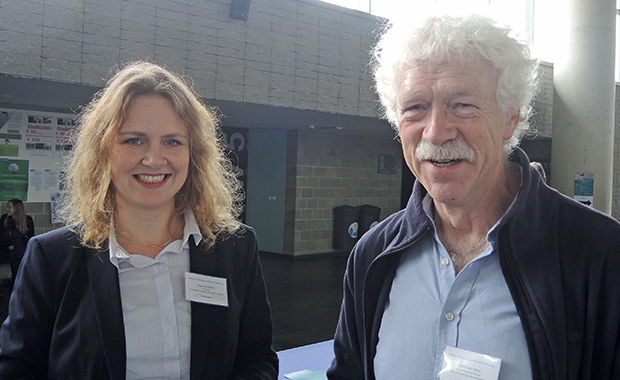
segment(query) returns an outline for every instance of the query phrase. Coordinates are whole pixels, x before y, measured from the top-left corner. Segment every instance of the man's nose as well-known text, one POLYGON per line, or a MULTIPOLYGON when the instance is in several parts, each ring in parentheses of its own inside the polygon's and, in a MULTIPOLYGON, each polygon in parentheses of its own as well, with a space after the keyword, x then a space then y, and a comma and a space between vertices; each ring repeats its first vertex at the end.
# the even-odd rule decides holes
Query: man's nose
POLYGON ((444 142, 455 139, 457 136, 458 132, 452 121, 448 112, 444 107, 433 107, 427 117, 428 122, 424 129, 422 138, 438 146, 443 144, 444 142))

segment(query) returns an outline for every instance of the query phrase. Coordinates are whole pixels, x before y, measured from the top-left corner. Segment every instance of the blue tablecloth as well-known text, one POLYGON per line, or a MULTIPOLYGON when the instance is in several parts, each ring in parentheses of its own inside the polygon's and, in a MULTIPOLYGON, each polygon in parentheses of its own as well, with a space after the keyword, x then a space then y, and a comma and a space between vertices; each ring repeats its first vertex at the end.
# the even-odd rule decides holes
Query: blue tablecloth
POLYGON ((326 371, 330 366, 334 356, 333 351, 333 340, 317 343, 285 350, 278 352, 278 356, 280 361, 280 367, 278 380, 286 380, 285 375, 295 372, 304 370, 317 371, 326 371))

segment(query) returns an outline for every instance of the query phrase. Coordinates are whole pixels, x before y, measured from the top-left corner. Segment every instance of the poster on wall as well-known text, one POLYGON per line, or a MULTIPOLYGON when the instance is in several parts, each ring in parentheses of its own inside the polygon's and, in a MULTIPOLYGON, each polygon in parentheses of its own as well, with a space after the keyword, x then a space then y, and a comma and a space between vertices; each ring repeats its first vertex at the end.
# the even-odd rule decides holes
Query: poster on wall
POLYGON ((30 175, 29 182, 30 186, 35 188, 39 191, 49 191, 50 188, 59 186, 60 176, 60 171, 52 169, 30 169, 30 175))
POLYGON ((57 124, 55 133, 54 150, 54 157, 63 157, 65 153, 72 150, 73 146, 70 139, 71 134, 75 131, 76 127, 76 123, 73 117, 57 117, 57 124))
POLYGON ((38 156, 43 157, 53 157, 54 135, 54 119, 55 118, 39 114, 27 114, 27 122, 25 130, 25 156, 32 157, 38 156))
POLYGON ((7 201, 16 198, 26 202, 28 197, 29 161, 27 160, 4 158, 0 158, 0 201, 7 201))
POLYGON ((6 109, 0 111, 0 156, 5 157, 18 157, 20 153, 20 146, 22 142, 22 125, 23 113, 20 111, 6 109))
POLYGON ((574 199, 588 206, 592 206, 593 202, 594 173, 575 173, 574 192, 574 199))
POLYGON ((51 218, 51 223, 64 223, 66 220, 64 216, 65 203, 68 199, 64 191, 60 191, 51 194, 50 198, 51 218))
POLYGON ((0 157, 24 157, 63 158, 66 152, 72 150, 72 145, 70 141, 70 135, 77 128, 74 115, 70 114, 51 113, 31 111, 0 109, 0 120, 6 119, 6 123, 0 129, 0 136, 3 140, 0 149, 0 157))
POLYGON ((78 127, 75 113, 59 113, 37 110, 31 110, 0 108, 0 158, 7 159, 21 159, 29 161, 29 166, 26 171, 27 183, 27 194, 29 202, 48 202, 50 193, 60 190, 60 173, 64 166, 66 157, 73 149, 72 136, 78 127))

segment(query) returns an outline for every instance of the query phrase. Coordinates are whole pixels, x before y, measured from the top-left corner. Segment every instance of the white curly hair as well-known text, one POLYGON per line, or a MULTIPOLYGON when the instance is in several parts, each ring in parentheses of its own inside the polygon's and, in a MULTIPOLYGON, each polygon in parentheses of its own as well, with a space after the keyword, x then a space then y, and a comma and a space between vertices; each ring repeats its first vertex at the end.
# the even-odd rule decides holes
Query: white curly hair
POLYGON ((384 26, 379 39, 372 52, 373 56, 371 63, 375 80, 375 87, 379 97, 384 118, 397 130, 397 95, 398 87, 397 77, 400 66, 404 59, 425 64, 435 64, 453 62, 469 63, 480 57, 489 61, 497 71, 498 79, 496 98, 500 113, 515 112, 519 114, 519 122, 512 137, 504 143, 504 152, 507 156, 516 148, 524 134, 530 130, 529 119, 533 111, 532 102, 538 90, 538 61, 530 57, 529 44, 510 36, 511 31, 509 27, 499 25, 490 18, 482 15, 472 15, 464 16, 444 15, 429 17, 420 23, 413 23, 411 18, 393 21, 384 26))

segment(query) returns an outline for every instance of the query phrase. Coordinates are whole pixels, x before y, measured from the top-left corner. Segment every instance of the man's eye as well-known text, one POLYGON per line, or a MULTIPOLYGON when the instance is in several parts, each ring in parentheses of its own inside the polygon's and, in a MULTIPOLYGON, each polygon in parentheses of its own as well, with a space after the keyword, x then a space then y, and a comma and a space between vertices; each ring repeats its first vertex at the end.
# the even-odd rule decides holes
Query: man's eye
POLYGON ((415 104, 406 108, 402 111, 401 118, 411 120, 418 120, 422 118, 423 118, 427 111, 426 107, 422 104, 415 104))
POLYGON ((403 115, 411 115, 418 114, 424 111, 425 109, 426 108, 422 105, 420 104, 416 104, 408 107, 403 110, 403 115))
POLYGON ((417 104, 412 106, 411 106, 405 111, 417 111, 422 109, 423 107, 421 105, 417 104))
POLYGON ((468 117, 473 116, 476 110, 476 106, 472 104, 466 103, 456 103, 453 108, 453 110, 456 116, 463 117, 468 117))

